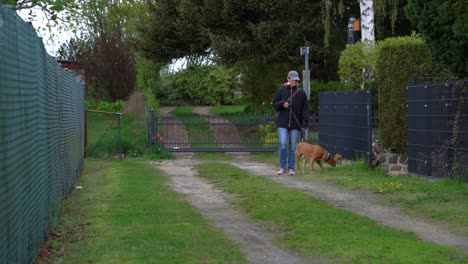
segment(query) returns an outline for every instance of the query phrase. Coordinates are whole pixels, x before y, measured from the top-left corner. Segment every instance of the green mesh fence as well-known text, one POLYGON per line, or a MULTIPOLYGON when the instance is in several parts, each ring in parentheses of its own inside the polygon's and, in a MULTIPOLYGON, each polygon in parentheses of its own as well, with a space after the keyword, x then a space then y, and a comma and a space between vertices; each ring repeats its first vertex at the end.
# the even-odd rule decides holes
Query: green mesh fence
POLYGON ((32 26, 22 21, 11 8, 0 5, 0 263, 33 263, 40 251, 42 243, 59 214, 62 200, 71 189, 82 168, 84 159, 84 89, 71 74, 62 69, 54 59, 47 54, 42 43, 32 26))

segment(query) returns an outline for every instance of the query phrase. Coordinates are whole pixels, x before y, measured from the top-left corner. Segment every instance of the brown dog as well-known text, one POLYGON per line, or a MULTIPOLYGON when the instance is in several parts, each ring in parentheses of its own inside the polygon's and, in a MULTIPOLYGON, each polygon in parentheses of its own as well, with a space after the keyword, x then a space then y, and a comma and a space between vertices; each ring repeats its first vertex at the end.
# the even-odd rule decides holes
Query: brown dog
POLYGON ((304 169, 306 160, 310 160, 310 165, 311 175, 313 172, 313 164, 315 160, 323 171, 325 169, 321 163, 322 160, 334 167, 336 166, 336 162, 333 156, 323 148, 318 145, 312 145, 305 142, 299 142, 296 147, 295 154, 296 164, 298 164, 300 156, 303 156, 302 168, 301 171, 304 175, 304 169))
POLYGON ((336 162, 337 165, 341 165, 342 163, 342 155, 337 153, 338 154, 335 154, 334 158, 336 162))

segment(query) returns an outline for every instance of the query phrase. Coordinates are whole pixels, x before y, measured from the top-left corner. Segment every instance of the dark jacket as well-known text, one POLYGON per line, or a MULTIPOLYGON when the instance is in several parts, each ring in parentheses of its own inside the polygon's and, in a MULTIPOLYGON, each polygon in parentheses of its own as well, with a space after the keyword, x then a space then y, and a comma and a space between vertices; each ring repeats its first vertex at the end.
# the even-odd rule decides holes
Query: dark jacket
POLYGON ((272 104, 273 108, 277 111, 277 116, 275 122, 277 127, 292 129, 296 129, 300 130, 302 128, 308 128, 309 114, 309 104, 305 93, 302 89, 295 87, 288 86, 279 89, 276 93, 273 99, 272 104), (289 102, 289 108, 284 108, 283 104, 297 89, 301 89, 295 95, 289 102))

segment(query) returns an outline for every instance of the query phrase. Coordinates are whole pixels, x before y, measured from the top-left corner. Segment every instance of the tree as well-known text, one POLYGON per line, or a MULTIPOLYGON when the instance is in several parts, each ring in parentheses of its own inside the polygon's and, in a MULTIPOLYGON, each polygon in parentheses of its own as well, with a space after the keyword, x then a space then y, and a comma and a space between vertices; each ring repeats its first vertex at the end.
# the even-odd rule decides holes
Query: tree
POLYGON ((86 44, 85 42, 84 42, 80 39, 71 38, 68 42, 64 43, 61 44, 58 51, 57 51, 59 59, 63 60, 78 61, 78 58, 82 57, 83 50, 86 44))
POLYGON ((373 0, 360 0, 359 2, 361 14, 361 24, 362 40, 364 41, 368 41, 372 43, 375 42, 374 21, 374 13, 373 0))
POLYGON ((307 45, 311 46, 311 69, 313 73, 318 75, 326 71, 325 67, 321 67, 325 59, 325 50, 322 44, 323 38, 320 3, 308 1, 267 1, 227 0, 223 1, 213 0, 196 1, 182 0, 159 0, 151 1, 153 21, 149 27, 141 28, 141 40, 138 46, 148 58, 165 62, 169 62, 173 59, 191 55, 196 56, 205 56, 211 53, 215 54, 216 61, 223 64, 230 65, 256 60, 268 64, 283 63, 296 67, 303 63, 299 53, 299 46, 307 45))
POLYGON ((306 45, 310 46, 312 62, 311 69, 315 73, 319 72, 316 66, 323 63, 324 57, 323 36, 320 3, 312 1, 230 1, 207 0, 204 12, 209 19, 206 23, 209 29, 213 48, 219 56, 222 63, 233 64, 240 61, 247 61, 254 60, 269 64, 284 63, 297 66, 302 64, 302 59, 299 55, 299 47, 306 45))
POLYGON ((375 29, 376 39, 383 40, 389 37, 406 36, 411 35, 411 30, 412 30, 410 22, 405 15, 404 7, 407 5, 407 0, 390 0, 392 1, 384 0, 374 0, 375 22, 375 29))
POLYGON ((327 46, 331 37, 331 33, 334 27, 337 26, 345 27, 349 17, 361 18, 362 27, 370 27, 365 24, 372 21, 374 23, 375 39, 382 40, 388 37, 409 35, 411 30, 409 22, 404 15, 403 9, 407 2, 407 0, 322 0, 322 4, 325 36, 324 42, 327 46), (373 12, 372 19, 364 19, 365 15, 369 14, 369 12, 373 12))
POLYGON ((138 28, 140 32, 137 47, 146 57, 159 62, 169 63, 174 59, 185 57, 189 60, 189 64, 209 55, 210 41, 202 20, 201 1, 181 0, 159 0, 149 2, 149 8, 151 11, 151 22, 147 25, 143 25, 138 28))
POLYGON ((125 100, 134 89, 136 76, 135 69, 135 52, 132 44, 135 37, 135 31, 132 31, 138 23, 134 20, 139 20, 140 24, 144 22, 143 14, 146 12, 146 6, 140 1, 98 0, 80 1, 80 13, 73 17, 77 25, 81 26, 77 29, 82 33, 77 39, 75 43, 70 43, 64 46, 62 50, 69 56, 76 56, 78 61, 82 63, 86 72, 90 86, 94 88, 97 94, 106 97, 101 99, 106 99, 115 100, 120 99, 125 100))
MULTIPOLYGON (((132 48, 129 43, 124 40, 122 30, 117 27, 101 34, 96 38, 89 39, 83 51, 77 59, 84 65, 84 69, 88 78, 89 83, 99 90, 99 94, 107 95, 109 99, 113 101, 120 99, 125 101, 135 88, 135 55, 132 48)), ((103 100, 108 98, 99 98, 103 100)))
POLYGON ((14 5, 17 10, 26 9, 30 9, 35 7, 39 7, 40 8, 45 9, 51 12, 58 12, 62 11, 69 6, 74 3, 74 0, 0 0, 0 4, 1 3, 8 5, 14 5))
POLYGON ((186 69, 178 72, 163 79, 160 89, 157 93, 157 95, 167 101, 173 103, 179 103, 184 102, 189 104, 202 105, 211 105, 232 104, 234 100, 234 93, 236 89, 234 78, 231 71, 222 66, 214 65, 191 65, 186 69))
POLYGON ((468 62, 467 58, 468 50, 468 6, 465 0, 408 0, 408 4, 406 7, 406 14, 412 24, 425 39, 429 46, 434 57, 447 66, 452 73, 461 77, 468 77, 468 62))
POLYGON ((70 10, 74 8, 74 4, 75 0, 0 0, 0 3, 15 6, 16 10, 20 10, 38 8, 42 10, 48 19, 54 21, 58 19, 57 14, 67 9, 70 10))

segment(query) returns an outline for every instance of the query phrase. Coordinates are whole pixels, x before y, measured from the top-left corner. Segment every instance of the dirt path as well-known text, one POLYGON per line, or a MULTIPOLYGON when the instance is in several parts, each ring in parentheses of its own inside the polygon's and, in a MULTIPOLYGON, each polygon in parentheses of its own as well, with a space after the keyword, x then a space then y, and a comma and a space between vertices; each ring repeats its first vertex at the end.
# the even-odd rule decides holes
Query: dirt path
POLYGON ((201 115, 207 115, 209 114, 210 106, 195 106, 193 110, 193 112, 198 114, 201 115))
MULTIPOLYGON (((207 218, 223 229, 236 241, 241 245, 242 249, 246 252, 251 263, 299 263, 305 261, 298 257, 273 245, 272 241, 273 235, 257 226, 248 223, 244 217, 229 206, 230 197, 213 188, 209 183, 195 176, 192 167, 197 161, 193 159, 193 155, 178 152, 176 160, 154 163, 171 177, 175 190, 187 194, 190 202, 195 207, 207 218)), ((371 201, 377 200, 375 194, 363 192, 345 192, 330 184, 302 181, 296 177, 284 176, 277 176, 275 168, 271 165, 249 161, 249 153, 230 153, 235 158, 229 163, 247 171, 254 175, 262 176, 285 185, 291 188, 299 189, 304 191, 314 198, 325 201, 333 206, 343 208, 374 220, 383 225, 415 233, 422 240, 453 247, 468 251, 468 237, 455 234, 442 227, 406 215, 399 208, 379 205, 371 201)), ((194 109, 199 114, 208 113, 210 107, 198 107, 194 109)))
MULTIPOLYGON (((165 121, 171 123, 171 125, 163 125, 162 128, 163 141, 165 148, 170 149, 184 148, 186 149, 190 148, 190 144, 189 140, 188 135, 181 121, 176 117, 171 117, 170 121, 167 120, 165 121)), ((162 107, 160 109, 161 113, 167 116, 170 116, 169 112, 175 107, 162 107)))
MULTIPOLYGON (((203 179, 194 176, 193 164, 201 161, 193 160, 193 155, 186 153, 177 153, 175 160, 159 162, 154 162, 158 167, 170 176, 175 190, 188 195, 189 202, 216 225, 221 228, 236 241, 241 245, 243 251, 247 254, 250 263, 300 263, 304 261, 291 253, 279 248, 272 244, 272 239, 274 235, 265 230, 248 222, 241 213, 237 212, 229 206, 230 196, 217 190, 203 179)), ((383 225, 415 233, 422 240, 457 248, 468 251, 468 237, 455 234, 439 226, 406 215, 398 208, 379 205, 371 202, 376 199, 375 194, 360 192, 345 192, 332 185, 321 183, 302 181, 295 177, 285 176, 277 176, 275 168, 271 165, 249 161, 248 157, 240 154, 228 163, 247 171, 254 175, 262 176, 289 187, 302 190, 314 198, 328 202, 332 206, 343 208, 374 220, 383 225)), ((308 263, 312 263, 309 259, 308 263)))
MULTIPOLYGON (((211 125, 211 128, 216 138, 216 142, 220 148, 242 148, 246 147, 240 143, 241 141, 235 125, 229 125, 228 121, 220 117, 216 118, 212 117, 207 120, 212 124, 220 123, 224 124, 220 126, 216 125, 211 125)), ((164 126, 164 131, 163 132, 168 142, 176 142, 181 141, 183 145, 166 144, 166 148, 172 148, 177 147, 186 148, 190 148, 187 132, 183 128, 184 126, 180 125, 180 121, 175 118, 171 123, 179 125, 173 125, 164 126)), ((210 106, 193 106, 193 113, 206 116, 209 115, 210 106)), ((234 157, 240 156, 244 158, 250 155, 247 151, 240 154, 236 152, 227 152, 234 157)), ((169 115, 169 111, 173 111, 174 107, 161 107, 160 110, 162 114, 169 115)))
POLYGON ((264 228, 248 221, 244 215, 230 206, 231 196, 216 189, 204 179, 194 176, 195 172, 193 166, 197 161, 190 158, 190 154, 184 153, 180 153, 175 156, 184 157, 184 159, 180 159, 158 162, 153 163, 171 177, 173 187, 176 191, 187 195, 188 202, 193 206, 207 219, 213 222, 214 225, 220 228, 238 244, 247 257, 248 263, 321 263, 316 259, 305 259, 287 250, 274 245, 273 240, 275 235, 264 228))
MULTIPOLYGON (((206 120, 210 122, 210 126, 212 131, 215 136, 216 141, 217 145, 221 148, 242 148, 246 147, 240 143, 241 141, 235 125, 233 125, 227 120, 219 116, 212 115, 206 120)), ((210 108, 209 106, 197 106, 193 108, 193 112, 203 116, 208 116, 210 108)))
POLYGON ((277 176, 275 168, 266 164, 259 163, 248 161, 229 162, 229 163, 253 174, 265 177, 277 182, 281 183, 289 187, 302 190, 308 193, 311 197, 328 202, 332 206, 343 208, 374 220, 380 224, 399 229, 414 232, 420 239, 438 244, 454 247, 468 251, 468 237, 458 235, 441 227, 428 223, 423 220, 411 217, 403 213, 399 208, 380 205, 370 202, 377 199, 376 195, 371 193, 357 192, 346 192, 330 184, 302 181, 294 177, 286 176, 277 176))

